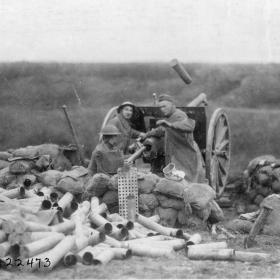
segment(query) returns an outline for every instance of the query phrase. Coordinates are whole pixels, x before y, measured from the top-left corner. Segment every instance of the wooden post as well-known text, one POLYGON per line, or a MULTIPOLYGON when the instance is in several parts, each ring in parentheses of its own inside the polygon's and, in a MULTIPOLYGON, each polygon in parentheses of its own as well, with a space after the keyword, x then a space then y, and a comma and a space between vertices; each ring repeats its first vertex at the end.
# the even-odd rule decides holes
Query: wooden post
POLYGON ((250 231, 248 236, 244 239, 244 248, 249 248, 255 245, 255 238, 256 236, 263 227, 266 220, 268 216, 271 212, 273 209, 273 208, 267 205, 263 205, 263 206, 258 217, 257 218, 250 231))

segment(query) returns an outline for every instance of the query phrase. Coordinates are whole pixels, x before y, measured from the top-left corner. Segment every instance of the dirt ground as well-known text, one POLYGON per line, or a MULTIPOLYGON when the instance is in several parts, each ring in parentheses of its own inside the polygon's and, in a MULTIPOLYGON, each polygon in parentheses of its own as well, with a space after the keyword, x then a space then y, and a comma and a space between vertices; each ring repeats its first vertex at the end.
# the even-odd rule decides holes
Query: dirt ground
MULTIPOLYGON (((0 275, 0 280, 23 279, 31 279, 35 280, 44 279, 134 279, 157 279, 161 278, 168 279, 197 278, 279 278, 280 272, 280 237, 272 236, 258 235, 256 239, 257 243, 255 247, 248 249, 248 251, 257 252, 265 252, 271 254, 271 257, 265 261, 254 263, 226 261, 192 261, 187 258, 184 249, 176 252, 176 255, 170 258, 156 258, 132 257, 126 260, 114 260, 105 266, 86 266, 79 263, 72 267, 66 268, 60 265, 52 271, 48 273, 38 272, 31 273, 1 270, 0 275)), ((237 250, 244 250, 243 243, 245 235, 239 234, 235 240, 228 240, 229 248, 233 248, 237 250)), ((212 239, 207 231, 201 232, 204 242, 210 242, 212 239)), ((233 216, 226 213, 228 218, 233 216)))

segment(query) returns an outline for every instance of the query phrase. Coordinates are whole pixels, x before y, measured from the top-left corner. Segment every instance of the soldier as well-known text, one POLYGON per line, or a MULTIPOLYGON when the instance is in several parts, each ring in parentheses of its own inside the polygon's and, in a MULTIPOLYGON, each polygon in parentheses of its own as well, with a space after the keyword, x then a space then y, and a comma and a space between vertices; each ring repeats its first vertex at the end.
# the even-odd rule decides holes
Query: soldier
POLYGON ((165 118, 156 122, 159 127, 152 130, 146 134, 146 137, 154 136, 157 137, 161 137, 165 136, 165 163, 166 165, 171 162, 175 164, 177 170, 181 170, 185 172, 185 178, 187 181, 194 182, 205 183, 205 172, 203 166, 203 160, 198 146, 193 137, 193 133, 195 126, 195 121, 191 119, 182 111, 176 108, 174 100, 171 96, 165 94, 159 96, 159 107, 165 118))
POLYGON ((116 174, 119 167, 123 166, 124 162, 123 152, 119 148, 120 139, 121 132, 115 126, 108 124, 101 131, 102 137, 102 141, 96 147, 92 154, 90 162, 88 167, 89 175, 93 175, 97 173, 103 173, 108 175, 112 175, 116 174))
POLYGON ((132 124, 131 121, 133 114, 135 110, 135 106, 133 103, 129 102, 124 102, 119 106, 117 110, 118 114, 116 117, 109 121, 109 124, 113 125, 119 129, 122 135, 122 141, 123 147, 122 147, 124 154, 128 154, 128 148, 130 144, 131 139, 142 138, 146 135, 143 133, 139 131, 132 128, 132 124))

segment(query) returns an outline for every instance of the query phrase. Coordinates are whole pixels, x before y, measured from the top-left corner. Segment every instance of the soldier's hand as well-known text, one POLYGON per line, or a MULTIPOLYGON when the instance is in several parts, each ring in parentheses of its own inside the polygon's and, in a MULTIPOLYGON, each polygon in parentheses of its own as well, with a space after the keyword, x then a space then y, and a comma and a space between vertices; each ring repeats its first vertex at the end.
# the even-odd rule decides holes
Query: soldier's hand
POLYGON ((170 122, 169 122, 165 120, 158 120, 156 123, 157 126, 170 127, 171 126, 170 122))
POLYGON ((128 159, 125 159, 124 162, 124 166, 126 167, 130 167, 134 164, 132 163, 134 162, 128 161, 128 159))
POLYGON ((144 140, 146 137, 146 133, 140 133, 139 136, 140 140, 144 140))

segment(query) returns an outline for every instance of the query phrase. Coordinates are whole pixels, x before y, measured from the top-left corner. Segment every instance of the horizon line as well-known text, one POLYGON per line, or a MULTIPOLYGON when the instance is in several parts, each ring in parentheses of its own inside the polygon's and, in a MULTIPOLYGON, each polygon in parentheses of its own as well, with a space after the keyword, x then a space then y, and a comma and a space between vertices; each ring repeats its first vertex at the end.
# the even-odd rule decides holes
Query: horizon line
MULTIPOLYGON (((149 61, 97 61, 92 61, 94 60, 88 61, 82 61, 84 60, 79 61, 59 60, 21 60, 7 61, 3 60, 2 62, 0 59, 0 64, 15 64, 19 63, 42 64, 56 64, 54 63, 63 64, 169 64, 171 60, 171 59, 168 61, 161 61, 157 60, 149 61)), ((244 64, 251 65, 257 65, 280 64, 280 61, 271 62, 267 61, 215 61, 217 62, 211 61, 188 61, 180 60, 179 59, 180 63, 187 64, 221 64, 219 65, 228 64, 233 64, 240 65, 244 64)))

